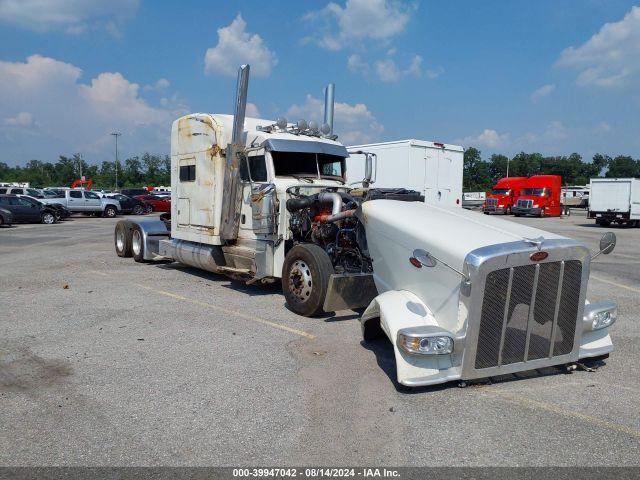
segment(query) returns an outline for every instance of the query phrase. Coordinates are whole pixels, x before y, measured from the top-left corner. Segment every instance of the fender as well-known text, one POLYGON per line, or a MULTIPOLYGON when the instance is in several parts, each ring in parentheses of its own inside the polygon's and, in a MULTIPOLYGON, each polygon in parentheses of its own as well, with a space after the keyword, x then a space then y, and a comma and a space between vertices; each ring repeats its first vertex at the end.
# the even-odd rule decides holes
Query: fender
POLYGON ((167 238, 170 236, 170 232, 167 228, 165 223, 160 220, 130 220, 128 219, 119 221, 118 223, 124 223, 129 233, 129 235, 134 225, 139 227, 142 234, 142 238, 144 247, 144 254, 143 256, 145 260, 153 260, 159 253, 159 241, 167 238))
POLYGON ((440 328, 435 317, 430 309, 413 293, 403 290, 391 290, 377 296, 369 305, 360 318, 363 334, 365 341, 373 338, 376 332, 384 332, 393 345, 396 364, 397 381, 402 385, 415 386, 435 384, 460 379, 461 375, 461 360, 463 348, 464 337, 454 339, 454 352, 449 355, 418 355, 410 354, 398 348, 396 341, 398 331, 403 328, 425 326, 440 328))

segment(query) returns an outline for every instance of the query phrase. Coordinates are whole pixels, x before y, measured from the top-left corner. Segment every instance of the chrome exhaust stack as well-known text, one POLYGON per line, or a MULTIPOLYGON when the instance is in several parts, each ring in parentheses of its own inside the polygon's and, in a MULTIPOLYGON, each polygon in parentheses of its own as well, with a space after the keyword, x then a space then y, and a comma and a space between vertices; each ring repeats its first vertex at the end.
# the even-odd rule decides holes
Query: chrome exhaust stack
POLYGON ((323 127, 323 131, 326 124, 329 127, 327 132, 322 131, 328 136, 333 135, 334 110, 335 96, 335 83, 329 83, 325 90, 324 118, 323 127))
POLYGON ((243 138, 248 89, 250 65, 243 65, 238 69, 238 74, 232 136, 231 142, 226 147, 226 162, 224 178, 220 233, 221 238, 226 242, 236 240, 238 233, 242 196, 242 192, 239 173, 240 169, 240 163, 244 157, 245 144, 243 138))

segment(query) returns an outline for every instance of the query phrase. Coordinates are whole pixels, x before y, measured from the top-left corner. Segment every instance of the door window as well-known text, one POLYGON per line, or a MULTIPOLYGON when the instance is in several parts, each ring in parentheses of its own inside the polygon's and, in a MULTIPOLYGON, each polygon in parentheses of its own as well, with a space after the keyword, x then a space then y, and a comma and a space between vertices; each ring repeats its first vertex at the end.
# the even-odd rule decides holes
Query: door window
POLYGON ((267 172, 265 159, 264 155, 247 156, 247 159, 242 159, 240 163, 240 176, 243 181, 266 182, 267 180, 267 172), (249 165, 249 169, 247 169, 247 162, 249 165))
POLYGON ((24 194, 24 189, 20 188, 16 188, 18 189, 12 189, 12 194, 24 194))
POLYGON ((73 198, 82 198, 82 192, 78 191, 70 191, 70 197, 73 198))
POLYGON ((100 197, 96 194, 94 192, 86 191, 84 193, 85 198, 90 199, 99 199, 100 197))

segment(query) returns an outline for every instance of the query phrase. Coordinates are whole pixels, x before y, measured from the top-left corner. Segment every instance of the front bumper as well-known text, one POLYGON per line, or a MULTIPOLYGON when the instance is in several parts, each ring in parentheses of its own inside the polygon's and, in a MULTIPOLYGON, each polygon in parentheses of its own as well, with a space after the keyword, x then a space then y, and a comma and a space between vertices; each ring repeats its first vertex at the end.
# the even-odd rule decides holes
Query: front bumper
POLYGON ((542 209, 539 207, 527 208, 523 208, 513 207, 511 212, 515 215, 525 215, 540 216, 542 209))
POLYGON ((506 214, 507 209, 504 207, 483 207, 483 211, 484 213, 493 214, 506 214))

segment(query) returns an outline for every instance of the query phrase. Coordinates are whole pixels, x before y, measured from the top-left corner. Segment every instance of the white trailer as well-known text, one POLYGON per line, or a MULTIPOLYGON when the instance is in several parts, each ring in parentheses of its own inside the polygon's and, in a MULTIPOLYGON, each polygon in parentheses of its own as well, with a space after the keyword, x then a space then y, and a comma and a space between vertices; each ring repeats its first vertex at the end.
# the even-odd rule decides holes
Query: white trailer
POLYGON ((640 226, 640 179, 632 178, 596 178, 591 180, 590 186, 588 218, 595 219, 598 225, 607 226, 612 223, 625 224, 632 226, 640 226))
POLYGON ((365 155, 356 152, 365 152, 375 154, 372 184, 374 188, 393 188, 402 187, 420 192, 424 197, 425 203, 442 206, 462 206, 463 161, 464 149, 460 146, 428 141, 410 139, 404 140, 351 146, 347 147, 350 153, 350 159, 347 166, 347 183, 359 183, 365 176, 365 155))

